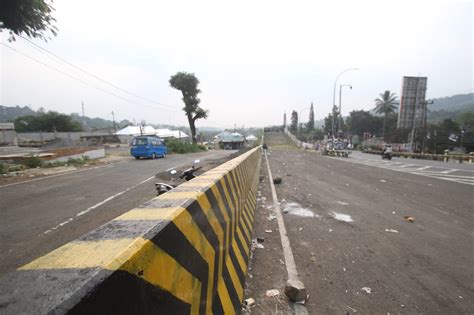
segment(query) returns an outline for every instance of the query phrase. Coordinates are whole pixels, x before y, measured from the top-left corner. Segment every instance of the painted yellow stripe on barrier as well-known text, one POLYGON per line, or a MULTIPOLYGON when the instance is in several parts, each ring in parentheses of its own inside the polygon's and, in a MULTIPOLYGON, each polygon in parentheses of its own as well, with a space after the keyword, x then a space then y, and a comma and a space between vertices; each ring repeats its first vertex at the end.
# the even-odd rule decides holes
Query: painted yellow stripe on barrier
POLYGON ((207 262, 209 271, 208 274, 207 300, 207 304, 208 310, 206 310, 206 314, 212 312, 212 299, 214 288, 213 289, 214 269, 214 258, 216 253, 211 245, 203 234, 199 228, 194 222, 191 215, 187 212, 185 210, 182 214, 173 220, 173 222, 177 227, 185 236, 188 240, 199 253, 203 259, 207 262))
POLYGON ((223 178, 221 181, 221 185, 223 188, 227 202, 231 210, 231 223, 230 221, 231 232, 230 236, 231 238, 235 237, 235 232, 236 212, 236 206, 232 201, 230 195, 230 194, 234 194, 228 188, 223 178))
POLYGON ((247 266, 243 258, 235 240, 236 239, 233 239, 232 244, 233 250, 234 252, 240 267, 244 274, 248 273, 247 272, 247 266))
POLYGON ((203 195, 203 192, 198 191, 180 192, 174 191, 170 191, 158 197, 159 199, 170 200, 187 199, 191 199, 195 200, 200 197, 199 196, 203 195))
POLYGON ((100 267, 112 270, 115 270, 132 255, 141 248, 146 241, 141 238, 133 239, 103 240, 84 242, 71 242, 19 268, 19 270, 50 269, 89 268, 100 267))
POLYGON ((228 259, 226 259, 226 266, 228 271, 231 279, 231 281, 238 295, 239 301, 242 301, 243 299, 243 287, 237 275, 234 267, 232 263, 230 258, 228 259))
POLYGON ((249 246, 242 235, 240 230, 239 226, 237 226, 237 230, 236 232, 238 233, 236 233, 239 238, 241 243, 242 243, 243 246, 245 251, 247 254, 248 256, 249 251, 249 247, 247 246, 249 246))
POLYGON ((203 187, 203 188, 214 184, 216 180, 212 179, 196 178, 196 179, 184 183, 179 186, 182 187, 203 187))
MULTIPOLYGON (((197 201, 199 205, 203 211, 207 219, 218 239, 219 245, 219 250, 218 252, 220 257, 219 261, 220 263, 218 271, 222 270, 223 261, 226 259, 223 255, 224 241, 224 232, 221 227, 216 216, 215 215, 211 206, 206 196, 207 195, 202 194, 197 201)), ((218 274, 221 275, 221 273, 218 274)))
POLYGON ((182 300, 191 305, 191 314, 198 314, 199 312, 201 285, 200 281, 195 278, 172 257, 148 240, 140 251, 128 262, 124 265, 121 269, 133 274, 143 273, 142 277, 148 282, 165 290, 182 300))
POLYGON ((223 308, 224 314, 235 314, 235 311, 231 301, 230 295, 229 295, 227 287, 225 284, 223 277, 222 276, 219 278, 218 289, 218 294, 223 308))
POLYGON ((251 231, 249 231, 244 223, 245 222, 248 222, 243 218, 243 211, 241 211, 240 214, 239 221, 243 220, 242 225, 241 223, 242 228, 242 232, 247 236, 247 239, 251 239, 251 231))
POLYGON ((174 217, 175 217, 185 209, 181 207, 173 207, 171 208, 137 208, 133 209, 114 219, 114 220, 119 221, 124 220, 167 220, 172 221, 174 217))

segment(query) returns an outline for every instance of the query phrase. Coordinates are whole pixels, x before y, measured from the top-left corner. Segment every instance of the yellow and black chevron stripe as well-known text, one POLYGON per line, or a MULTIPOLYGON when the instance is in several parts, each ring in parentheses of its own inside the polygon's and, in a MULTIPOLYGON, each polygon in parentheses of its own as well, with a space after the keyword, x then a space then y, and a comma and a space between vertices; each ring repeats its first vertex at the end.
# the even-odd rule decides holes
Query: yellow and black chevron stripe
POLYGON ((91 232, 26 265, 0 281, 0 296, 6 295, 7 302, 0 305, 0 313, 21 312, 30 310, 36 312, 121 314, 125 313, 145 314, 149 313, 172 314, 230 314, 239 313, 243 297, 252 235, 261 160, 261 148, 256 148, 244 154, 132 210, 91 232), (22 292, 30 296, 20 296, 22 292), (13 285, 16 291, 11 292, 13 285))

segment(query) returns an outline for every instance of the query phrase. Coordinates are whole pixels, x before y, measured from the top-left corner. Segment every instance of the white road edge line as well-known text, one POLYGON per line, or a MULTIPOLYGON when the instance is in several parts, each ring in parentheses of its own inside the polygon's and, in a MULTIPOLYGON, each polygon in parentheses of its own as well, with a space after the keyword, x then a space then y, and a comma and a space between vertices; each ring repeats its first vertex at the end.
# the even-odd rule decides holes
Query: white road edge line
MULTIPOLYGON (((107 198, 100 202, 76 214, 75 218, 77 218, 84 215, 98 207, 114 199, 119 196, 124 194, 129 191, 155 178, 155 176, 152 176, 135 185, 128 188, 127 189, 107 198)), ((75 219, 73 218, 69 218, 69 219, 65 221, 60 223, 54 227, 51 228, 44 232, 43 233, 43 234, 47 234, 52 232, 65 225, 73 221, 75 219)))
POLYGON ((266 150, 264 150, 264 153, 267 166, 269 180, 271 188, 272 195, 274 207, 276 214, 281 241, 282 245, 286 268, 289 280, 299 280, 295 262, 294 258, 285 226, 281 210, 279 205, 275 187, 273 183, 273 179, 268 159, 266 150))

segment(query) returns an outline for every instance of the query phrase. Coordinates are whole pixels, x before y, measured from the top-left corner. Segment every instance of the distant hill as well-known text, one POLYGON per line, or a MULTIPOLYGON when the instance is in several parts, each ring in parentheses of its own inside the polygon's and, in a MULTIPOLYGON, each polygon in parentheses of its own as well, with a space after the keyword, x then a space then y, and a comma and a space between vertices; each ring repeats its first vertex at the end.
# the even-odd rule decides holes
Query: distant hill
POLYGON ((441 110, 452 111, 465 109, 474 108, 474 93, 470 93, 468 94, 463 94, 440 98, 432 99, 433 103, 428 105, 429 111, 436 111, 441 110))
MULTIPOLYGON (((18 106, 10 107, 0 105, 0 122, 13 122, 17 117, 24 116, 37 116, 40 112, 34 110, 27 106, 22 107, 18 106)), ((83 117, 78 114, 74 113, 70 115, 73 120, 80 122, 82 126, 85 126, 85 129, 92 130, 109 128, 113 128, 113 121, 100 118, 91 118, 87 116, 83 117)), ((124 127, 133 123, 127 120, 123 120, 116 123, 117 129, 124 127)))

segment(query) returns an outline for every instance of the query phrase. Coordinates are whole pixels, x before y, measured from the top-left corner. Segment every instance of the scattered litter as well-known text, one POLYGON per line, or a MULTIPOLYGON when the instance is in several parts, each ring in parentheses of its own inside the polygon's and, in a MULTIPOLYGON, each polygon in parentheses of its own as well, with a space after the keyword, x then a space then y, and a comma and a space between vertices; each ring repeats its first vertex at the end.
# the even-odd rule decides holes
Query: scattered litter
POLYGON ((253 275, 252 274, 248 274, 249 278, 252 279, 253 277, 253 275))
POLYGON ((368 294, 372 293, 371 292, 371 288, 367 287, 363 287, 359 290, 366 292, 368 294))
POLYGON ((333 218, 339 221, 348 222, 353 222, 353 220, 351 216, 346 214, 344 214, 333 212, 332 214, 333 218))
POLYGON ((281 202, 284 203, 287 201, 284 199, 282 199, 281 202))
POLYGON ((279 258, 279 262, 283 265, 286 264, 280 259, 279 258))
POLYGON ((348 182, 346 185, 347 186, 349 186, 348 182))
POLYGON ((272 233, 272 230, 265 230, 266 233, 272 233))
POLYGON ((266 296, 269 297, 271 297, 278 296, 280 293, 278 289, 270 289, 272 290, 267 290, 266 292, 266 296))
POLYGON ((304 229, 301 227, 297 230, 302 231, 304 229))
POLYGON ((263 249, 264 249, 264 248, 263 244, 257 243, 256 246, 256 248, 263 249))
POLYGON ((251 307, 255 305, 255 300, 252 298, 248 298, 247 300, 246 298, 244 302, 245 306, 251 307))
POLYGON ((350 309, 352 312, 356 313, 357 311, 357 310, 347 305, 345 306, 350 309))
POLYGON ((329 233, 333 232, 333 229, 329 229, 329 233))
POLYGON ((251 249, 254 250, 256 248, 263 249, 265 248, 263 244, 259 243, 257 240, 253 239, 251 243, 251 249))
POLYGON ((413 223, 415 220, 416 219, 412 216, 404 216, 404 220, 408 222, 413 223))
POLYGON ((343 266, 343 271, 346 272, 346 268, 344 267, 343 266))
POLYGON ((461 299, 463 299, 463 297, 461 296, 458 297, 461 299))
POLYGON ((400 232, 394 229, 385 229, 386 232, 394 233, 398 233, 400 232))
POLYGON ((403 304, 399 305, 403 308, 406 306, 403 304))
POLYGON ((264 201, 268 200, 267 199, 267 198, 263 196, 261 199, 264 201))
POLYGON ((392 214, 396 214, 396 212, 394 211, 392 211, 392 214))
POLYGON ((349 203, 341 201, 337 201, 338 204, 346 206, 350 204, 349 203))
POLYGON ((386 183, 386 180, 380 179, 380 182, 385 183, 386 183))
POLYGON ((310 210, 306 208, 301 207, 301 205, 295 202, 289 202, 291 203, 286 203, 286 204, 283 210, 283 213, 291 213, 291 214, 300 216, 305 217, 315 217, 315 214, 310 210))
POLYGON ((268 221, 271 221, 277 218, 276 217, 274 214, 270 214, 267 218, 268 221))
POLYGON ((262 243, 266 240, 262 237, 257 237, 257 242, 262 243))
POLYGON ((281 184, 282 180, 280 177, 277 177, 273 179, 273 183, 276 184, 281 184))
POLYGON ((308 196, 312 196, 312 194, 310 193, 308 193, 308 196))

